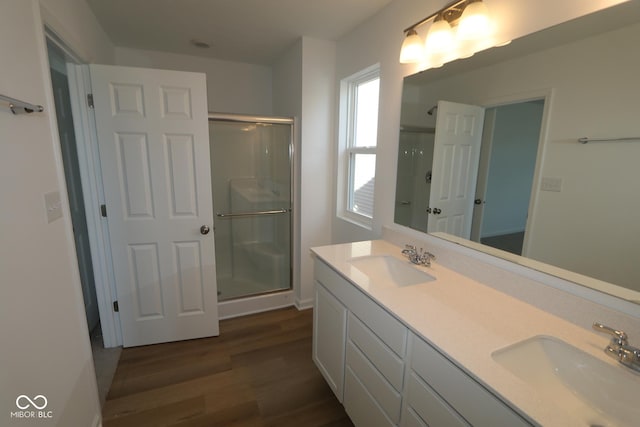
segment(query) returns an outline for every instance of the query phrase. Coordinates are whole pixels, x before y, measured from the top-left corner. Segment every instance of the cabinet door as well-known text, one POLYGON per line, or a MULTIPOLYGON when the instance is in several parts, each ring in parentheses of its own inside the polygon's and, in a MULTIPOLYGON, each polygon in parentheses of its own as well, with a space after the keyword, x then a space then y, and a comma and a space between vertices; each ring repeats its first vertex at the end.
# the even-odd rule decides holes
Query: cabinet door
POLYGON ((316 282, 316 290, 314 312, 313 337, 313 360, 321 372, 340 402, 343 401, 346 332, 347 310, 341 303, 318 282, 316 282))

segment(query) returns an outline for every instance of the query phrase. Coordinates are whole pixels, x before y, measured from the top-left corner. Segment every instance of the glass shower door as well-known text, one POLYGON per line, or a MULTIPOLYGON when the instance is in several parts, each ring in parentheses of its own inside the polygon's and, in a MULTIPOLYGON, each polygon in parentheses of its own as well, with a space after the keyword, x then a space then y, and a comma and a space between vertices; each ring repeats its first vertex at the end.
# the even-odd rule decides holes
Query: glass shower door
POLYGON ((216 273, 219 297, 219 301, 223 301, 291 289, 291 150, 292 124, 217 120, 209 118, 211 155, 213 203, 215 216, 216 273))

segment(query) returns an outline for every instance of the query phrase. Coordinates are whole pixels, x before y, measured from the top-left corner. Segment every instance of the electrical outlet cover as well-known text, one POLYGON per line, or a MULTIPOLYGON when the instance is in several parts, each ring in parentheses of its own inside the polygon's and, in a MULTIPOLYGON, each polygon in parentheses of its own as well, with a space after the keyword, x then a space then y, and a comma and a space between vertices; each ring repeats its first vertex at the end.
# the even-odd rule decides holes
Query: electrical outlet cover
POLYGON ((558 177, 543 177, 541 183, 541 191, 559 192, 563 191, 562 190, 562 178, 558 177))
POLYGON ((61 204, 60 195, 59 191, 55 191, 44 194, 45 208, 46 217, 48 224, 62 217, 62 211, 61 204))

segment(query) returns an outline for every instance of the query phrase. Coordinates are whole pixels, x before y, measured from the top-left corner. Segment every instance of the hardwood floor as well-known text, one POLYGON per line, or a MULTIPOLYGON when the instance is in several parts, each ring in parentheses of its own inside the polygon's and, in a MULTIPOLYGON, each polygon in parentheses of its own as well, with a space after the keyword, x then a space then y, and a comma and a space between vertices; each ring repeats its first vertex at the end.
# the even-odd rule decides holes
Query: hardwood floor
POLYGON ((226 427, 255 426, 336 427, 353 425, 311 359, 312 310, 299 311, 293 307, 275 311, 221 321, 219 337, 124 349, 110 390, 103 408, 103 427, 137 426, 226 427))

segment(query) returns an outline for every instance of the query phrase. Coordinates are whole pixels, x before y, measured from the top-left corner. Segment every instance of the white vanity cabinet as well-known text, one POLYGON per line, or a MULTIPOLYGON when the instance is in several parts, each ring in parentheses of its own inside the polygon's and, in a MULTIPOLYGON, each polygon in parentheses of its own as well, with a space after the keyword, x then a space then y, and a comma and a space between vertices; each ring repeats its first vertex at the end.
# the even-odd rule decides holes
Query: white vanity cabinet
POLYGON ((517 427, 530 425, 515 412, 418 336, 409 331, 406 325, 353 284, 345 279, 320 259, 315 260, 316 295, 314 319, 313 360, 357 427, 388 427, 392 426, 413 427, 438 426, 517 427))
POLYGON ((408 330, 405 326, 367 296, 321 261, 315 260, 316 296, 314 322, 313 359, 356 426, 393 426, 399 424, 402 405, 402 390, 404 386, 404 359, 406 354, 408 330), (346 324, 343 319, 342 314, 346 313, 346 324))
POLYGON ((404 394, 405 398, 403 410, 403 427, 419 425, 426 426, 441 426, 509 427, 532 426, 527 421, 478 383, 418 336, 411 334, 411 341, 406 373, 407 383, 404 394))

